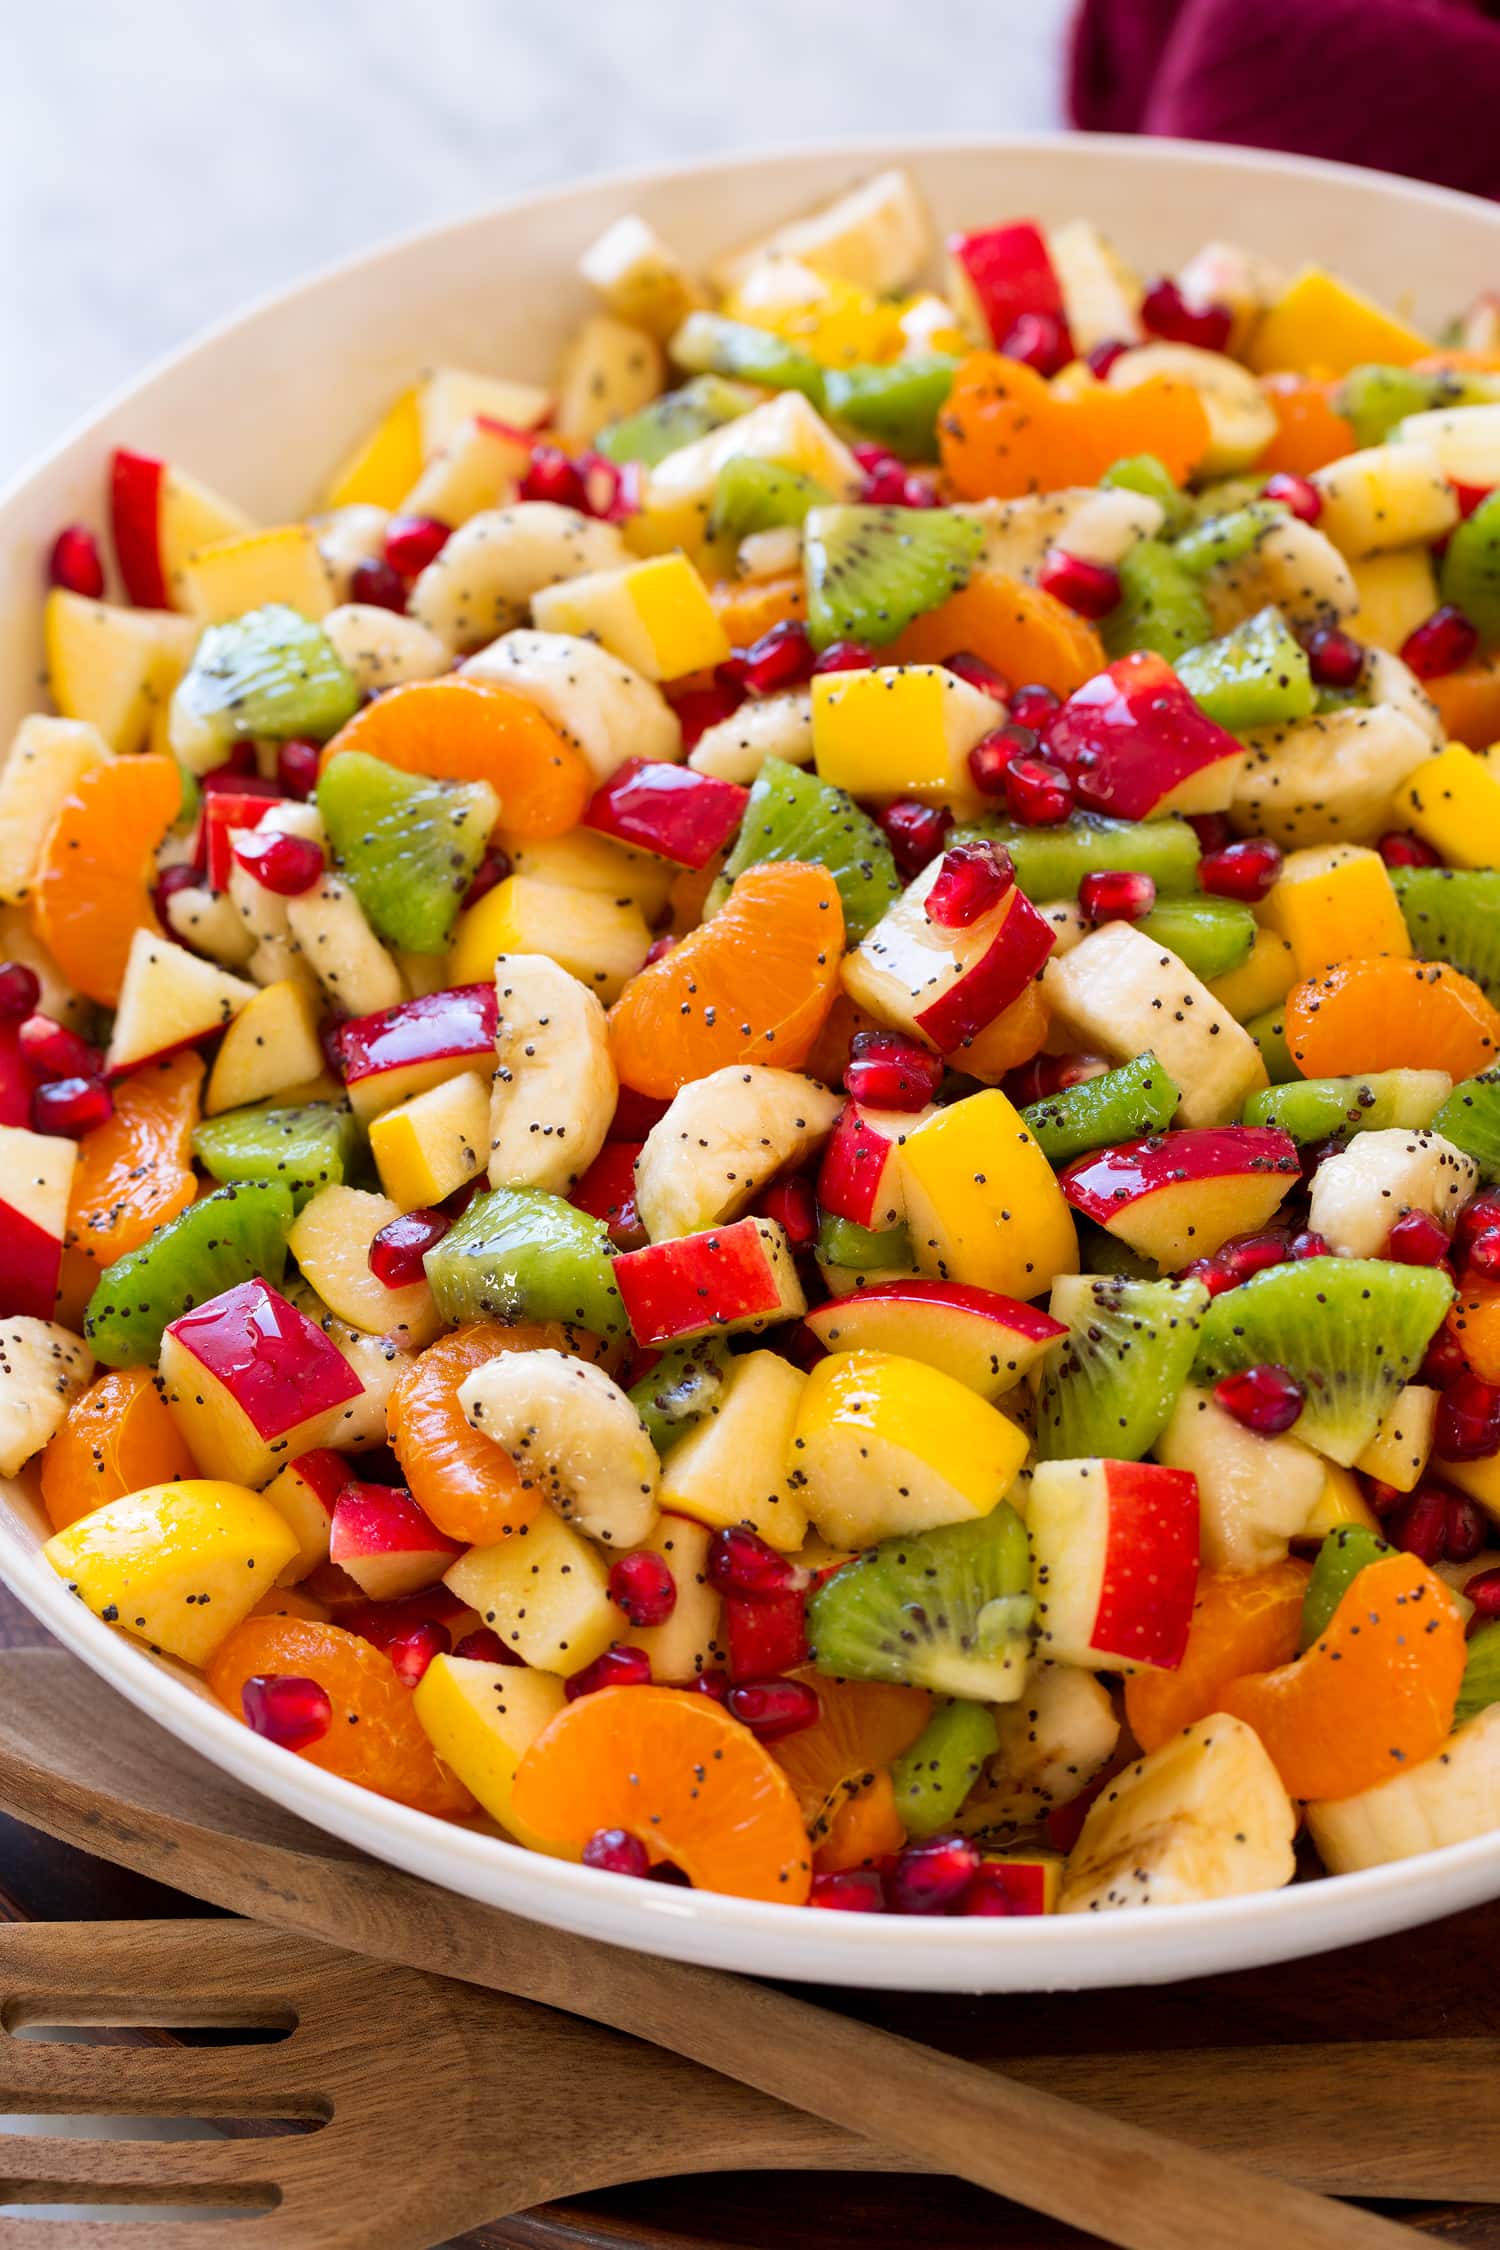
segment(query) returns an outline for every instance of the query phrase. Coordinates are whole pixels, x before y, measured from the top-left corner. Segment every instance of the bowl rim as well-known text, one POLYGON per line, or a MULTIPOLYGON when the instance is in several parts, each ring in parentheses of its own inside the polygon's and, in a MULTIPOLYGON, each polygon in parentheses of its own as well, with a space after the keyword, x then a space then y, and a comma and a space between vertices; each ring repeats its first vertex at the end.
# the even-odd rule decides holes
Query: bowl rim
MULTIPOLYGON (((0 1521, 0 1573, 19 1599, 71 1652, 186 1745, 307 1822, 435 1883, 517 1914, 634 1948, 816 1982, 940 1990, 1041 1989, 1154 1982, 1322 1951, 1433 1918, 1421 1898, 1438 1881, 1441 1915, 1500 1893, 1500 1830, 1377 1868, 1229 1898, 1135 1912, 1006 1921, 839 1915, 619 1878, 414 1811, 286 1754, 239 1723, 186 1673, 111 1630, 82 1607, 19 1531, 0 1521), (1231 1931, 1253 1933, 1253 1943, 1225 1942, 1231 1931)), ((851 137, 587 174, 396 233, 267 292, 155 359, 64 430, 0 490, 0 518, 64 456, 99 432, 150 387, 269 313, 283 314, 364 267, 603 191, 626 209, 632 194, 819 159, 847 163, 851 175, 924 160, 1080 147, 1146 173, 1218 166, 1255 180, 1276 177, 1384 188, 1434 217, 1481 215, 1500 240, 1500 207, 1457 191, 1328 160, 1179 140, 1055 132, 986 135, 956 130, 908 137, 851 137)))

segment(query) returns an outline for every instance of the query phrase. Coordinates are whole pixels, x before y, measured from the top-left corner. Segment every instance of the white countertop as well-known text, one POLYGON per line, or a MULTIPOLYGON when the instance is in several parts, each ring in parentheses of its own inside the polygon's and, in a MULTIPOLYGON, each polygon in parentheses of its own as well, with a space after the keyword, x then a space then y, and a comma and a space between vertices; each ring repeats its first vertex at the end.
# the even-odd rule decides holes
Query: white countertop
POLYGON ((0 484, 85 410, 156 357, 260 295, 379 238, 569 177, 671 158, 888 132, 1039 130, 1059 123, 1058 45, 1067 0, 662 0, 256 0, 43 1, 9 18, 0 88, 0 484))

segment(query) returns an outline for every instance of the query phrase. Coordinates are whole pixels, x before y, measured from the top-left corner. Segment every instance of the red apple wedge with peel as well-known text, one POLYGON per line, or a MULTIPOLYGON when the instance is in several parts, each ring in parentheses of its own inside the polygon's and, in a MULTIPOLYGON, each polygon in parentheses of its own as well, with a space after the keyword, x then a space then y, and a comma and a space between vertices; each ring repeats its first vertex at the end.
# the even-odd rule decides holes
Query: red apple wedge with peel
POLYGON ((820 1305, 806 1315, 805 1325, 829 1351, 873 1350, 898 1353, 949 1373, 991 1401, 1013 1388, 1047 1352, 1068 1334, 1066 1326, 1040 1307, 983 1288, 916 1278, 881 1283, 820 1305))
POLYGON ((720 1331, 753 1330, 802 1314, 806 1303, 784 1230, 775 1221, 752 1217, 618 1255, 611 1269, 637 1343, 660 1346, 720 1331))
POLYGON ((1026 1516, 1033 1549, 1039 1652, 1045 1659, 1093 1670, 1177 1669, 1183 1659, 1196 1594, 1199 1557, 1199 1493, 1193 1474, 1151 1463, 1092 1458, 1041 1462, 1034 1472, 1026 1516))
POLYGON ((343 1456, 326 1447, 313 1449, 289 1461, 266 1488, 264 1496, 285 1519, 298 1540, 298 1553, 284 1569, 278 1582, 284 1585, 295 1584, 329 1559, 330 1532, 335 1502, 350 1478, 350 1466, 343 1456))
POLYGON ((202 1473, 259 1488, 287 1461, 328 1443, 348 1406, 361 1395, 362 1385, 352 1366, 318 1325, 261 1279, 238 1284, 171 1322, 163 1334, 160 1368, 167 1402, 202 1473))
POLYGON ((1059 1177, 1069 1205, 1168 1272, 1211 1252, 1236 1235, 1256 1232, 1267 1224, 1301 1174, 1297 1148, 1290 1136, 1276 1128, 1230 1126, 1178 1130, 1092 1152, 1075 1160, 1059 1177))
POLYGON ((1053 928, 1013 882, 996 903, 967 926, 945 926, 928 915, 925 902, 943 867, 940 859, 930 864, 844 962, 843 978, 848 995, 880 1023, 911 1033, 944 1054, 955 1053, 1013 1004, 1045 964, 1056 940, 1053 928))
POLYGON ((618 842, 694 870, 702 869, 726 846, 740 825, 750 792, 736 784, 671 763, 634 758, 627 761, 598 790, 582 816, 582 825, 618 842))
POLYGON ((1066 340, 1066 311, 1061 287, 1042 229, 1033 221, 1023 220, 949 236, 946 246, 953 292, 975 318, 975 323, 995 346, 1002 347, 1019 319, 1028 314, 1044 314, 1057 321, 1066 340))
POLYGON ((245 1008, 257 999, 260 988, 156 932, 141 928, 133 936, 106 1056, 106 1073, 112 1077, 225 1030, 245 1008))
POLYGON ((204 797, 198 836, 198 856, 203 862, 208 887, 215 892, 227 891, 233 859, 231 838, 235 831, 256 829, 282 800, 267 791, 225 789, 209 791, 204 797))
POLYGON ((50 1322, 54 1313, 66 1227, 68 1202, 77 1155, 76 1143, 61 1136, 37 1134, 24 1127, 0 1126, 0 1317, 23 1315, 50 1322))
POLYGON ((1196 814, 1227 811, 1246 754, 1244 745, 1206 716, 1164 657, 1147 650, 1122 657, 1077 690, 1048 724, 1047 753, 1068 772, 1082 806, 1115 817, 1138 820, 1169 813, 1196 814))
POLYGON ((445 988, 372 1014, 347 1020, 336 1031, 337 1052, 352 1107, 362 1123, 465 1070, 494 1071, 497 996, 493 981, 445 988))
POLYGON ((405 1489, 350 1480, 337 1497, 332 1516, 329 1559, 353 1578, 371 1601, 392 1601, 433 1584, 466 1548, 442 1534, 405 1489))
POLYGON ((118 565, 129 601, 138 608, 161 609, 178 606, 177 584, 182 567, 194 548, 254 528, 245 514, 161 459, 120 448, 112 456, 110 486, 111 533, 118 565))
POLYGON ((844 1108, 824 1153, 817 1184, 818 1205, 826 1212, 878 1233, 903 1223, 906 1209, 898 1155, 904 1139, 934 1113, 931 1104, 916 1112, 875 1109, 851 1100, 844 1108))

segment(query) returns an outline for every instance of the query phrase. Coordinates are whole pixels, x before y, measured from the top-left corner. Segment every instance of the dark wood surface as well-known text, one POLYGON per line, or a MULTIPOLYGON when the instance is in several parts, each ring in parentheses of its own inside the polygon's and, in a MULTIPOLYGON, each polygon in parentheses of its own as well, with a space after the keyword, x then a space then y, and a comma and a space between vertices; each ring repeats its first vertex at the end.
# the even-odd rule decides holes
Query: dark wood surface
MULTIPOLYGON (((973 1999, 896 1994, 839 1995, 844 2009, 960 2053, 1071 2052, 1321 2038, 1383 2039, 1500 2033, 1500 1905, 1311 1962, 1146 1991, 973 1999)), ((906 2177, 759 2173, 671 2181, 611 2190, 517 2216, 465 2237, 463 2250, 820 2250, 857 2241, 867 2250, 981 2250, 1081 2250, 1091 2239, 960 2185, 906 2177)), ((0 1817, 0 1916, 68 1920, 210 1914, 215 1910, 0 1817)), ((1500 2250, 1500 2207, 1385 2205, 1388 2215, 1406 2219, 1420 2239, 1500 2250)), ((0 1588, 0 1647, 41 1646, 47 1636, 0 1588)), ((1476 2082, 1473 2101, 1492 2102, 1494 2088, 1476 2082)), ((1461 2111, 1452 2118, 1455 2138, 1465 2130, 1461 2111)))

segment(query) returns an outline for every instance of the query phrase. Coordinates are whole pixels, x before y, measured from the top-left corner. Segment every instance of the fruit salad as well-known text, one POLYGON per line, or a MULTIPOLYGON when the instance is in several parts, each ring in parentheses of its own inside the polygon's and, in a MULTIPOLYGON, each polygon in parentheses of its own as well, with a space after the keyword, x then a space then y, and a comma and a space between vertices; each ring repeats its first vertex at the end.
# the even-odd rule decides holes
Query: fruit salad
POLYGON ((619 1877, 829 1910, 1016 1918, 1210 1901, 1366 1868, 1500 1828, 1500 960, 1500 364, 1500 304, 1479 302, 1440 340, 1316 265, 1291 275, 1217 242, 1170 275, 1135 272, 1092 224, 1001 216, 939 246, 913 180, 891 171, 698 272, 639 217, 621 217, 565 280, 587 310, 548 385, 452 366, 422 375, 362 434, 305 517, 264 525, 166 459, 116 452, 101 514, 56 536, 44 626, 52 710, 25 718, 0 776, 0 1467, 46 1511, 50 1565, 95 1618, 181 1668, 271 1746, 403 1806, 619 1877))

